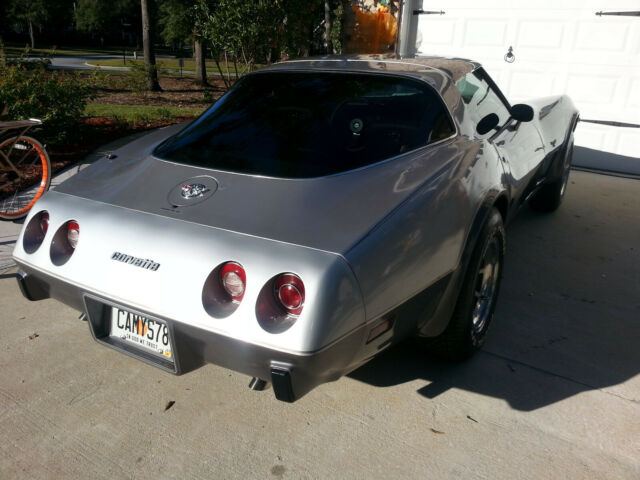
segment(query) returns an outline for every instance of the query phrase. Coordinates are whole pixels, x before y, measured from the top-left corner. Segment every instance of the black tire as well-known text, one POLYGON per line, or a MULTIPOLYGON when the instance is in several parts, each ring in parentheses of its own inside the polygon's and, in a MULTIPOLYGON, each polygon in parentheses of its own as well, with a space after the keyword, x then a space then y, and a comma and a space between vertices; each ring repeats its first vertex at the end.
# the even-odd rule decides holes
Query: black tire
POLYGON ((468 358, 483 346, 494 313, 501 281, 506 239, 503 220, 497 209, 493 208, 482 230, 469 262, 453 315, 444 332, 436 337, 425 339, 429 353, 441 359, 459 361, 468 358))
POLYGON ((562 153, 562 167, 560 176, 543 185, 535 194, 531 200, 530 204, 536 210, 542 212, 553 212, 561 205, 568 183, 573 153, 573 135, 571 135, 562 153))

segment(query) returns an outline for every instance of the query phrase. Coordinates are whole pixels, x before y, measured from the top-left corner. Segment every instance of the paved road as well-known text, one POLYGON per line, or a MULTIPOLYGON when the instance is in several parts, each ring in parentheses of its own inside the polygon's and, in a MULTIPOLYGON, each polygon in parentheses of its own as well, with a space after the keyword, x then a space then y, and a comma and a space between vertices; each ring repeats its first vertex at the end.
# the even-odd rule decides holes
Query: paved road
MULTIPOLYGON (((56 56, 51 58, 51 69, 92 70, 98 67, 100 70, 115 71, 129 71, 130 67, 118 67, 104 66, 96 67, 86 64, 89 63, 98 63, 102 60, 121 58, 123 57, 121 56, 108 55, 110 56, 93 56, 89 57, 67 56, 56 56)), ((134 57, 128 56, 129 60, 134 57)))
POLYGON ((640 248, 640 181, 573 171, 565 205, 550 217, 525 210, 507 230, 508 248, 503 286, 494 324, 485 350, 464 365, 447 365, 428 360, 411 344, 391 351, 337 382, 320 387, 292 405, 276 402, 271 391, 251 392, 246 387, 248 378, 212 365, 177 378, 96 344, 76 312, 52 300, 32 303, 21 298, 13 278, 0 278, 1 325, 0 346, 0 478, 78 479, 93 478, 324 478, 583 479, 640 479, 640 248), (165 412, 168 401, 176 402, 165 412))
MULTIPOLYGON (((59 70, 92 70, 97 69, 107 71, 129 71, 130 67, 121 67, 100 65, 101 61, 112 59, 122 59, 122 55, 105 55, 101 56, 89 56, 85 57, 71 56, 57 56, 51 58, 51 64, 49 68, 59 70)), ((156 57, 159 62, 164 58, 174 58, 176 57, 161 55, 156 57)), ((208 69, 207 76, 218 75, 219 73, 208 69)), ((182 73, 186 75, 195 74, 195 72, 190 70, 183 70, 182 73)), ((129 60, 133 60, 133 56, 128 55, 125 57, 129 60)), ((171 72, 181 72, 178 70, 167 70, 171 72)), ((144 58, 139 55, 138 59, 144 58)))

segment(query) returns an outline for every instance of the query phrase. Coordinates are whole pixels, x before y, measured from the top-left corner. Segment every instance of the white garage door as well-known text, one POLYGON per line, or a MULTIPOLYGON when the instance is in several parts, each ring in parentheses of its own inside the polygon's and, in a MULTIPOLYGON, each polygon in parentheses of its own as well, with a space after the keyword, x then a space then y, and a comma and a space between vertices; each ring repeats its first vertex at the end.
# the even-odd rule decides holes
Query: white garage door
MULTIPOLYGON (((456 56, 473 59, 481 62, 514 104, 535 97, 564 93, 569 94, 580 110, 582 119, 640 124, 640 16, 597 16, 596 12, 619 12, 640 11, 640 0, 433 0, 425 0, 421 6, 424 11, 445 11, 444 15, 413 15, 413 22, 417 21, 416 54, 456 56), (504 58, 511 46, 515 60, 509 64, 504 58)), ((636 158, 640 157, 640 128, 628 128, 581 122, 576 133, 576 144, 593 149, 636 158)), ((420 0, 412 4, 420 8, 420 0)))

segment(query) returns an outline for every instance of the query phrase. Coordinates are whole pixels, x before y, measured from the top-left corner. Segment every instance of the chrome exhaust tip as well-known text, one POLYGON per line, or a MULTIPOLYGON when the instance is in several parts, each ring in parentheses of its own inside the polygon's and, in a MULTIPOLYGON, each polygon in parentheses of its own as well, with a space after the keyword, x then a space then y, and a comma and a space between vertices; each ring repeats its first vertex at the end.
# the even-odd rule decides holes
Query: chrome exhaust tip
POLYGON ((257 377, 253 377, 248 385, 251 390, 258 391, 262 391, 268 388, 270 383, 266 381, 258 378, 257 377))

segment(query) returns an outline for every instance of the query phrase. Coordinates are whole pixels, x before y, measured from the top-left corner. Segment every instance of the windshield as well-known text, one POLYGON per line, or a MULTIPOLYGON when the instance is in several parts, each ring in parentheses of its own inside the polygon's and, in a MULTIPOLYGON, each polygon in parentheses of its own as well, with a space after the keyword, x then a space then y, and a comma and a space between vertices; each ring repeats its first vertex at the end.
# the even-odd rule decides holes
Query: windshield
POLYGON ((240 80, 233 89, 191 125, 156 148, 154 154, 163 159, 208 168, 283 178, 305 178, 329 175, 365 166, 451 136, 454 132, 449 116, 438 94, 426 84, 405 78, 369 74, 301 72, 270 72, 247 76, 240 80))

